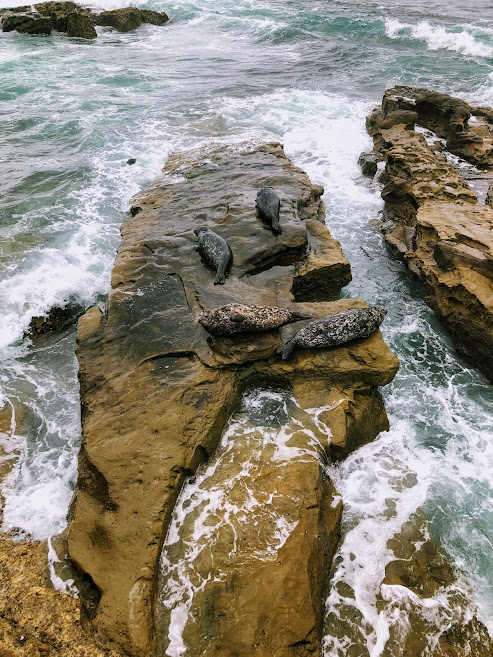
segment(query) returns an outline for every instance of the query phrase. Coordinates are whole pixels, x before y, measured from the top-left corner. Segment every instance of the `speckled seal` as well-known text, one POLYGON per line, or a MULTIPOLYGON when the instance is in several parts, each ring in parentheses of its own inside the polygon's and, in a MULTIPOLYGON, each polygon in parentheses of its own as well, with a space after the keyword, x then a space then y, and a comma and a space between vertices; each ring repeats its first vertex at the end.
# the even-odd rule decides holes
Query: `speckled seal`
POLYGON ((231 249, 226 241, 207 227, 201 227, 193 231, 198 239, 198 245, 197 249, 202 255, 211 268, 216 271, 216 275, 214 279, 214 284, 224 284, 226 276, 232 264, 233 257, 231 249))
POLYGON ((386 309, 379 307, 352 309, 328 316, 322 319, 313 321, 298 331, 291 340, 287 341, 278 351, 284 360, 288 357, 294 348, 308 348, 313 349, 337 346, 359 338, 367 337, 378 328, 383 321, 387 313, 386 309))
POLYGON ((258 193, 256 199, 256 207, 261 217, 268 221, 275 233, 281 233, 281 228, 279 220, 280 208, 280 199, 276 191, 271 187, 263 187, 258 193))
POLYGON ((201 325, 212 335, 225 336, 240 333, 258 333, 276 329, 286 324, 305 319, 311 319, 310 315, 298 313, 276 307, 232 303, 213 310, 202 312, 198 320, 201 325))

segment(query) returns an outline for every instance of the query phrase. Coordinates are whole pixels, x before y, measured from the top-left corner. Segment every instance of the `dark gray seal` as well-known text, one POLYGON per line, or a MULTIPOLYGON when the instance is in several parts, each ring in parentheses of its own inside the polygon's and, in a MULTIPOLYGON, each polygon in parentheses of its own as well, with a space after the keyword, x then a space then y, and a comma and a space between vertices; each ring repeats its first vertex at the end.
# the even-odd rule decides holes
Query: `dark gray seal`
POLYGON ((224 284, 226 276, 232 264, 233 257, 231 249, 226 241, 207 227, 201 227, 193 231, 198 239, 198 245, 197 249, 201 254, 212 269, 216 270, 216 275, 214 279, 214 284, 224 284))
POLYGON ((383 321, 387 313, 386 309, 379 307, 352 309, 331 315, 319 320, 315 320, 300 330, 278 350, 284 360, 286 359, 294 348, 323 348, 340 345, 359 338, 367 337, 378 328, 383 321))
POLYGON ((279 222, 280 206, 280 199, 275 190, 271 187, 263 187, 258 193, 256 199, 256 207, 260 215, 271 224, 274 233, 281 233, 281 227, 279 222))
POLYGON ((312 319, 311 315, 303 314, 276 307, 232 303, 216 309, 202 312, 198 320, 201 325, 210 333, 214 335, 223 336, 241 333, 258 333, 276 329, 286 324, 305 319, 312 319))

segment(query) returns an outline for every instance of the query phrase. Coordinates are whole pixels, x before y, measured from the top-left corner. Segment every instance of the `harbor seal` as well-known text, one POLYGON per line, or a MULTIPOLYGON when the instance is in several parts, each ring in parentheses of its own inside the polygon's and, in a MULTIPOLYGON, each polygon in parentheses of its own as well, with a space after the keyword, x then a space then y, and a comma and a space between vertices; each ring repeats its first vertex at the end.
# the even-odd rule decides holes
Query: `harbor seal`
POLYGON ((302 348, 323 348, 340 345, 359 338, 367 337, 378 328, 383 321, 387 313, 386 309, 380 307, 352 309, 337 313, 312 322, 300 330, 278 350, 283 359, 287 358, 295 347, 302 348))
POLYGON ((226 276, 232 264, 233 255, 231 249, 226 241, 207 227, 201 227, 193 231, 198 239, 198 245, 197 249, 202 255, 211 268, 216 271, 216 275, 214 279, 214 285, 219 284, 224 284, 226 276))
POLYGON ((258 193, 256 199, 256 207, 260 215, 270 223, 274 233, 282 233, 279 221, 280 205, 280 199, 276 191, 271 187, 263 187, 258 193))
POLYGON ((279 328, 286 324, 305 319, 312 319, 311 315, 303 314, 276 307, 232 303, 213 310, 202 312, 197 321, 210 333, 214 335, 223 336, 241 333, 258 333, 279 328))

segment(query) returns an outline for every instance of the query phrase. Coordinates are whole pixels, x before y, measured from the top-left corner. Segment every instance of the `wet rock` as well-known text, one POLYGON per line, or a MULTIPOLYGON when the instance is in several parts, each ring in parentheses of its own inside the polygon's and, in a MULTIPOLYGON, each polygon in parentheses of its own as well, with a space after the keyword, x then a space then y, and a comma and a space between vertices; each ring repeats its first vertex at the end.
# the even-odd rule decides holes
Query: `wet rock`
MULTIPOLYGON (((122 241, 113 270, 112 285, 105 315, 93 307, 78 321, 78 352, 82 407, 83 443, 79 458, 79 478, 69 517, 68 548, 70 559, 89 586, 82 595, 87 617, 97 634, 131 655, 153 654, 156 650, 155 609, 156 581, 160 551, 182 483, 215 451, 229 417, 249 385, 290 389, 302 410, 341 398, 350 400, 344 420, 331 414, 335 441, 344 449, 376 437, 386 420, 377 387, 393 379, 399 364, 376 330, 369 338, 329 350, 295 352, 287 363, 275 355, 280 343, 279 331, 213 340, 197 321, 202 311, 234 303, 278 306, 317 317, 364 305, 363 301, 343 300, 327 303, 302 303, 292 295, 293 279, 310 257, 310 236, 319 237, 312 224, 324 219, 321 189, 287 159, 280 145, 246 146, 178 154, 171 158, 160 177, 133 200, 138 212, 122 225, 122 241), (233 268, 224 286, 214 286, 210 273, 197 253, 193 229, 206 224, 226 238, 234 253, 233 268), (258 188, 273 185, 281 198, 282 235, 276 235, 260 221, 254 207, 258 188)), ((273 648, 272 655, 302 654, 308 644, 313 655, 320 654, 320 619, 324 598, 323 583, 327 570, 323 535, 336 537, 339 511, 320 476, 320 463, 312 458, 309 477, 298 468, 284 484, 298 486, 303 501, 298 531, 285 545, 281 566, 275 559, 254 578, 242 577, 241 560, 231 562, 226 586, 218 586, 205 606, 195 609, 202 627, 214 627, 213 646, 224 645, 234 633, 221 614, 239 608, 232 627, 238 628, 238 654, 252 655, 248 635, 273 648), (272 606, 282 611, 273 627, 272 606), (253 604, 248 592, 253 592, 263 604, 253 604), (283 637, 294 637, 294 648, 283 637)), ((192 652, 201 655, 202 637, 191 647, 192 652)), ((322 237, 330 239, 320 223, 322 237)))
POLYGON ((84 313, 85 308, 74 302, 62 307, 57 305, 50 309, 46 315, 32 317, 26 336, 35 341, 45 336, 62 332, 70 326, 75 324, 80 316, 84 313))
POLYGON ((10 16, 8 15, 3 17, 1 25, 4 32, 15 31, 26 34, 35 34, 50 35, 53 28, 53 24, 50 18, 39 16, 10 16))
POLYGON ((95 24, 103 26, 109 26, 114 28, 120 32, 128 32, 137 28, 142 24, 143 20, 141 13, 139 10, 133 7, 105 11, 100 13, 95 16, 95 24))
MULTIPOLYGON (((398 597, 407 597, 408 620, 401 624, 395 615, 390 628, 389 638, 383 654, 387 657, 398 655, 409 657, 420 657, 425 654, 435 657, 456 657, 460 655, 493 655, 493 642, 486 628, 474 615, 471 619, 471 600, 463 590, 463 583, 459 581, 446 555, 440 548, 431 534, 424 513, 420 511, 404 524, 400 532, 389 541, 388 546, 395 556, 386 567, 383 585, 390 587, 401 587, 398 597), (437 627, 441 614, 443 615, 441 631, 437 637, 437 627), (430 599, 434 604, 435 612, 429 615, 430 599), (451 615, 455 622, 448 622, 451 615)), ((392 616, 392 595, 383 595, 377 604, 380 612, 392 616)))
POLYGON ((72 37, 76 37, 88 39, 93 39, 97 37, 96 31, 92 19, 88 16, 74 12, 67 15, 66 22, 66 28, 67 36, 72 37))
MULTIPOLYGON (((397 255, 404 259, 414 276, 423 282, 428 292, 427 300, 450 332, 460 353, 489 377, 493 377, 493 212, 490 206, 479 204, 476 196, 458 170, 446 161, 428 145, 423 135, 401 124, 373 133, 375 147, 385 159, 385 175, 389 178, 382 192, 385 203, 385 221, 382 227, 387 241, 397 255)), ((447 145, 460 126, 465 127, 470 116, 463 103, 442 95, 432 96, 412 93, 406 88, 406 96, 396 95, 395 88, 385 93, 383 108, 413 104, 421 122, 441 136, 447 135, 447 145), (446 127, 446 121, 452 121, 452 126, 446 127)), ((486 157, 489 147, 484 140, 482 154, 486 157)), ((477 160, 479 151, 472 152, 472 160, 477 160)))
MULTIPOLYGON (((416 115, 416 122, 447 140, 447 150, 479 166, 493 166, 493 160, 493 114, 489 108, 478 108, 471 106, 461 99, 452 97, 446 94, 434 92, 426 89, 403 86, 397 86, 386 91, 383 99, 381 112, 385 120, 397 111, 413 111, 416 115)), ((377 131, 390 128, 392 125, 377 125, 377 131)))
POLYGON ((127 161, 127 165, 131 165, 135 164, 137 160, 135 159, 137 158, 129 158, 127 161))
POLYGON ((159 26, 166 24, 169 20, 168 15, 164 12, 158 12, 146 9, 139 9, 143 22, 159 26))
POLYGON ((364 176, 373 178, 377 172, 379 159, 376 153, 368 153, 364 152, 359 155, 358 163, 364 176))
POLYGON ((328 228, 317 220, 311 219, 306 222, 308 244, 310 248, 308 256, 296 265, 291 292, 295 300, 310 301, 326 301, 338 297, 342 288, 349 284, 352 279, 351 271, 349 262, 345 257, 338 241, 332 238, 328 228))
POLYGON ((160 26, 168 22, 169 18, 165 12, 157 12, 150 10, 142 10, 132 7, 96 13, 91 9, 69 1, 63 2, 52 1, 38 4, 33 7, 24 6, 11 9, 0 10, 0 16, 3 16, 1 26, 4 31, 16 31, 24 33, 39 34, 50 34, 53 29, 67 34, 67 36, 91 39, 96 38, 97 34, 93 25, 111 26, 121 32, 127 32, 137 28, 143 23, 149 23, 160 26))

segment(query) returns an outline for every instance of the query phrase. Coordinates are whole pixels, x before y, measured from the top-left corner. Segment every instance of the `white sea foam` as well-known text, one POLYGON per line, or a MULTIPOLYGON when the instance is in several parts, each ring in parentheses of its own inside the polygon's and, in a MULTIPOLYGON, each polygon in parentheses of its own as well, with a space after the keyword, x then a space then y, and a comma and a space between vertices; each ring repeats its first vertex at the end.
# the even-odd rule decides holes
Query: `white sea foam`
POLYGON ((493 58, 493 47, 477 38, 478 35, 472 34, 464 28, 458 28, 460 31, 448 29, 438 25, 432 25, 428 20, 420 21, 416 24, 404 23, 394 18, 389 18, 385 20, 385 28, 386 34, 390 39, 409 38, 424 41, 430 50, 435 50, 444 49, 457 52, 469 57, 478 57, 493 58))

